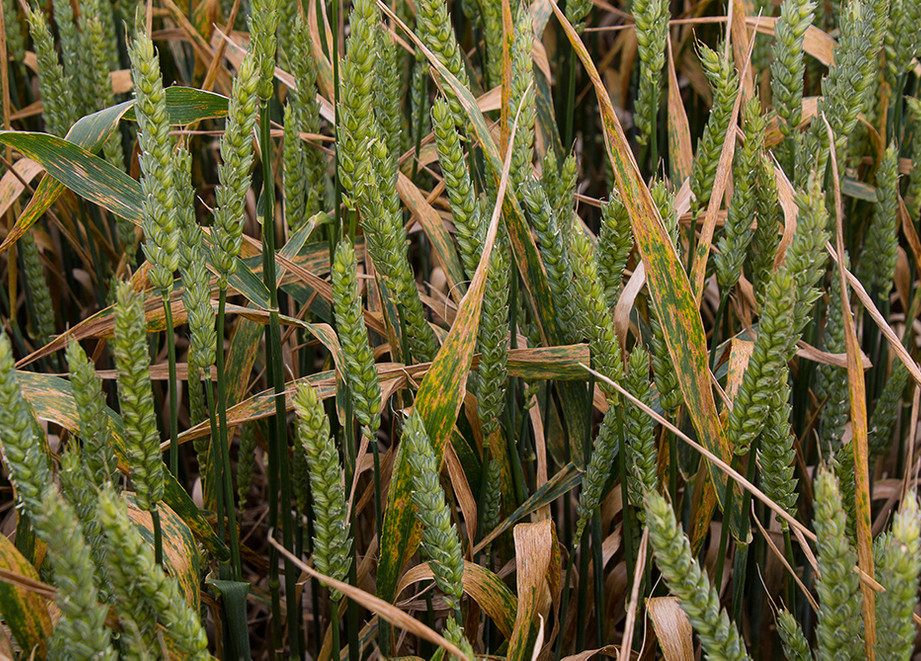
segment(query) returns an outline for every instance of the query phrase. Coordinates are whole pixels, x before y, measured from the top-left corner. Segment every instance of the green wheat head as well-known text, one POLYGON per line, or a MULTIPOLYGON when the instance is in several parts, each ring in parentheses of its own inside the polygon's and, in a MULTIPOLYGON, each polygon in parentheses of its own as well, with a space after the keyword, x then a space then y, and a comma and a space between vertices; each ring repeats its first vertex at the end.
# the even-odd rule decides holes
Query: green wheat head
POLYGON ((576 302, 571 288, 572 276, 572 267, 566 235, 567 230, 563 229, 560 221, 552 209, 544 189, 538 181, 525 181, 520 190, 525 207, 538 238, 542 258, 553 300, 559 326, 567 340, 574 341, 576 335, 573 330, 576 313, 576 302))
POLYGON ((875 576, 886 590, 876 596, 876 614, 878 634, 876 653, 880 659, 909 660, 914 649, 915 628, 913 614, 918 601, 917 593, 918 577, 921 572, 921 513, 915 493, 909 493, 902 501, 901 507, 894 517, 891 532, 878 537, 875 543, 875 576))
POLYGON ((801 627, 793 615, 788 610, 783 610, 778 614, 777 621, 777 630, 780 636, 786 658, 790 661, 812 661, 813 656, 801 627))
MULTIPOLYGON (((302 446, 308 463, 315 518, 313 560, 318 571, 337 580, 344 580, 350 568, 352 541, 349 536, 346 499, 338 453, 329 431, 329 423, 320 400, 312 386, 306 383, 300 383, 295 394, 294 406, 297 417, 297 441, 302 446)), ((333 589, 330 597, 337 602, 342 595, 333 589)))
POLYGON ((68 343, 66 353, 72 390, 79 417, 79 435, 83 443, 82 456, 93 484, 98 488, 119 484, 119 475, 105 398, 102 388, 102 382, 83 349, 74 339, 68 343))
POLYGON ((509 312, 508 303, 511 268, 506 240, 496 244, 491 254, 488 277, 483 299, 477 344, 481 357, 478 369, 478 412, 484 439, 489 439, 500 427, 499 421, 505 406, 508 351, 508 328, 509 312))
POLYGON ((442 172, 451 207, 453 223, 456 229, 456 236, 465 272, 468 278, 472 279, 479 262, 479 256, 482 250, 482 228, 483 222, 478 212, 475 192, 461 142, 461 138, 454 123, 454 118, 447 101, 440 97, 435 99, 432 108, 432 126, 442 172))
POLYGON ((899 181, 898 172, 898 150, 893 142, 887 149, 876 173, 876 188, 877 198, 872 217, 863 242, 857 271, 857 275, 863 285, 880 300, 887 300, 892 287, 895 274, 899 241, 898 230, 899 223, 898 210, 899 181))
POLYGON ((258 116, 259 62, 256 56, 252 53, 244 58, 232 86, 225 131, 221 139, 221 153, 222 163, 218 169, 219 186, 216 190, 216 206, 212 236, 214 244, 213 260, 218 276, 218 283, 221 288, 227 287, 227 278, 236 271, 236 263, 242 244, 245 196, 250 186, 250 171, 253 161, 252 133, 258 116))
POLYGON ((749 659, 739 632, 720 605, 719 594, 711 585, 696 559, 692 556, 688 539, 679 527, 672 509, 664 497, 654 492, 648 492, 645 501, 646 521, 656 562, 670 590, 678 599, 697 635, 708 658, 723 660, 744 660, 749 659))
MULTIPOLYGON (((628 450, 627 463, 629 470, 627 481, 631 503, 642 504, 646 491, 655 491, 658 487, 657 457, 654 421, 647 413, 632 403, 627 403, 624 412, 624 436, 628 450)), ((625 370, 625 388, 647 406, 652 406, 652 392, 650 378, 650 357, 648 352, 640 346, 636 346, 630 353, 625 370)))
POLYGON ((739 82, 733 62, 721 56, 722 47, 713 50, 702 43, 698 43, 698 52, 704 72, 710 83, 713 96, 713 103, 710 116, 698 143, 696 157, 692 165, 691 180, 691 190, 696 201, 694 208, 698 211, 707 207, 712 189, 724 140, 727 133, 739 82))
POLYGON ((3 458, 18 498, 23 504, 26 511, 33 519, 41 510, 41 498, 47 484, 51 483, 51 471, 44 438, 38 435, 39 428, 34 419, 30 406, 23 395, 16 374, 16 370, 9 339, 5 332, 0 332, 0 442, 3 458))
POLYGON ((755 216, 756 200, 755 186, 757 179, 757 172, 760 167, 766 123, 765 119, 761 114, 761 104, 756 96, 745 107, 744 146, 736 150, 733 165, 733 179, 734 189, 722 235, 717 243, 718 252, 714 257, 718 284, 722 290, 727 291, 737 283, 741 274, 748 247, 754 234, 752 220, 755 216))
MULTIPOLYGON (((794 437, 791 430, 790 419, 792 408, 789 403, 790 395, 790 388, 785 379, 781 386, 776 392, 770 405, 767 420, 761 438, 757 455, 761 479, 761 486, 765 494, 792 516, 796 514, 797 490, 798 481, 794 469, 795 454, 794 437)), ((781 528, 786 529, 788 525, 785 520, 780 519, 781 528)))
POLYGON ((38 10, 30 9, 27 15, 39 72, 39 89, 42 100, 43 114, 47 132, 54 135, 63 136, 77 118, 74 110, 73 87, 71 79, 65 72, 58 57, 53 38, 44 13, 38 10))
POLYGON ((597 255, 599 270, 599 276, 604 284, 607 303, 612 310, 616 305, 621 289, 624 273, 633 245, 633 236, 629 218, 626 208, 618 197, 613 197, 602 205, 601 224, 598 239, 597 255))
MULTIPOLYGON (((451 24, 445 0, 420 0, 417 6, 417 19, 416 30, 425 45, 448 71, 458 79, 462 86, 469 88, 469 80, 454 30, 451 24)), ((460 126, 466 126, 466 114, 451 85, 444 85, 444 90, 456 122, 460 126)))
POLYGON ((110 631, 106 626, 107 607, 99 603, 99 595, 95 582, 95 568, 89 547, 84 539, 83 528, 77 514, 53 485, 48 485, 42 498, 40 514, 34 520, 36 531, 47 545, 49 558, 54 569, 54 583, 58 593, 55 602, 62 614, 55 627, 53 648, 57 647, 69 658, 102 659, 114 661, 118 656, 112 646, 110 631))
MULTIPOLYGON (((582 331, 589 341, 594 366, 596 370, 613 381, 619 381, 623 373, 623 365, 618 341, 611 314, 609 313, 604 291, 599 275, 593 247, 581 227, 575 226, 571 233, 571 252, 574 275, 573 284, 577 298, 577 307, 581 312, 579 319, 582 331)), ((612 403, 620 398, 609 384, 601 381, 600 386, 612 403)))
POLYGON ((594 441, 591 454, 582 483, 582 489, 577 508, 578 521, 576 527, 575 541, 581 539, 582 533, 601 503, 604 492, 604 488, 614 468, 614 462, 620 441, 621 431, 620 426, 617 420, 618 414, 616 407, 612 406, 604 416, 597 436, 594 441))
POLYGON ((354 249, 348 240, 342 240, 336 248, 332 270, 332 278, 335 315, 343 357, 344 377, 351 393, 355 414, 359 422, 373 436, 380 426, 381 391, 373 355, 368 340, 368 334, 364 319, 357 275, 357 265, 354 249))
POLYGON ((151 265, 150 280, 156 290, 166 297, 173 285, 173 274, 179 266, 179 249, 180 239, 174 195, 172 144, 169 120, 157 53, 149 36, 142 32, 136 35, 130 47, 132 70, 136 101, 135 110, 138 119, 142 193, 144 214, 142 223, 145 239, 143 250, 151 265))
POLYGON ((656 126, 662 86, 662 71, 665 64, 665 51, 668 34, 669 4, 666 0, 635 0, 633 4, 633 13, 636 24, 637 47, 640 65, 638 90, 634 110, 634 120, 637 130, 637 142, 642 145, 648 144, 652 132, 656 130, 656 126))
POLYGON ((848 538, 845 513, 843 509, 837 479, 833 473, 822 470, 815 481, 815 509, 814 520, 817 542, 819 579, 816 586, 821 606, 816 633, 820 659, 831 658, 856 658, 851 655, 863 653, 863 631, 861 611, 862 598, 859 588, 859 579, 853 568, 857 562, 857 555, 848 538))
POLYGON ((190 607, 175 578, 164 573, 163 569, 155 561, 152 547, 145 541, 129 519, 125 502, 110 490, 100 492, 97 515, 106 535, 107 546, 110 559, 109 573, 122 592, 128 591, 137 604, 163 625, 167 635, 173 642, 177 651, 186 658, 204 660, 211 658, 207 650, 207 636, 197 612, 190 607))
POLYGON ((140 509, 151 511, 162 498, 164 488, 163 467, 159 447, 160 440, 157 426, 149 372, 149 359, 146 335, 146 324, 142 297, 126 282, 118 282, 116 296, 114 354, 118 377, 118 392, 125 432, 125 443, 132 482, 135 488, 137 504, 140 509))
POLYGON ((464 565, 461 543, 455 526, 451 524, 451 517, 439 479, 438 464, 429 438, 419 414, 415 410, 405 422, 402 436, 405 446, 403 455, 411 468, 413 479, 412 497, 422 529, 422 551, 430 560, 435 582, 451 608, 458 610, 463 593, 462 580, 464 565))

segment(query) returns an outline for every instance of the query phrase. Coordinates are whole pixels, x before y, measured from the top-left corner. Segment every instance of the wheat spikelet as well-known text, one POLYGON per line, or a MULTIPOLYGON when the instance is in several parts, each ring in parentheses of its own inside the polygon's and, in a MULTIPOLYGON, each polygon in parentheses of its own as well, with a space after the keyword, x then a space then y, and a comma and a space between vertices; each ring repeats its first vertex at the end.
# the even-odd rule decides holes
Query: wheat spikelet
POLYGON ((597 436, 594 441, 591 454, 582 483, 582 489, 577 508, 578 519, 574 539, 579 541, 586 526, 599 506, 604 493, 604 488, 614 468, 614 462, 620 441, 621 431, 618 426, 616 407, 611 407, 604 417, 597 436))
POLYGON ((565 15, 567 19, 575 28, 579 32, 583 32, 585 25, 585 20, 592 8, 592 3, 588 0, 571 0, 565 4, 565 15))
MULTIPOLYGON (((627 479, 631 503, 642 503, 646 492, 656 490, 658 486, 656 442, 654 432, 654 421, 649 415, 633 404, 628 403, 624 411, 624 437, 628 451, 627 464, 629 471, 627 479)), ((651 406, 652 402, 651 386, 649 377, 650 357, 647 351, 638 345, 631 351, 625 370, 625 388, 646 405, 651 406)))
POLYGON ((394 163, 399 158, 402 139, 401 132, 401 80, 400 71, 397 65, 397 51, 390 34, 379 24, 376 31, 378 43, 378 57, 376 66, 375 105, 376 117, 386 144, 389 157, 394 163))
POLYGON ((640 63, 638 93, 634 108, 634 120, 637 130, 637 142, 642 145, 648 144, 649 139, 656 127, 662 84, 661 76, 665 61, 665 50, 668 33, 669 5, 665 0, 636 0, 633 5, 633 13, 636 24, 636 35, 640 63))
POLYGON ((42 101, 43 115, 47 132, 54 135, 63 136, 71 126, 76 116, 72 89, 74 89, 71 79, 65 72, 58 58, 53 39, 44 14, 40 11, 30 9, 27 15, 39 71, 39 88, 42 101))
POLYGON ((451 515, 445 500, 445 495, 439 482, 437 461, 423 423, 417 412, 413 412, 404 424, 402 438, 405 444, 403 455, 412 470, 414 488, 411 495, 422 527, 422 552, 430 559, 435 583, 444 594, 450 608, 458 610, 463 593, 462 575, 464 566, 460 540, 455 526, 451 524, 451 515))
POLYGON ((466 162, 460 136, 454 124, 454 119, 447 102, 442 98, 437 98, 432 105, 432 126, 445 185, 451 205, 453 223, 456 229, 456 236, 462 260, 467 277, 472 279, 479 262, 479 256, 482 251, 482 241, 483 223, 479 215, 474 188, 466 162))
POLYGON ((100 604, 95 582, 93 559, 85 540, 80 520, 75 512, 52 484, 46 488, 41 503, 41 514, 34 519, 36 531, 47 545, 49 557, 54 568, 54 582, 59 592, 55 601, 61 612, 61 617, 56 624, 52 648, 57 647, 71 659, 95 659, 115 661, 118 657, 111 644, 110 632, 106 625, 107 607, 100 604))
POLYGON ((864 286, 880 300, 887 300, 892 287, 895 275, 899 239, 898 234, 898 199, 899 191, 898 168, 898 152, 895 143, 890 143, 876 173, 876 185, 877 199, 872 218, 863 241, 858 268, 856 274, 864 286))
POLYGON ((774 401, 774 394, 784 381, 786 375, 787 353, 791 337, 790 322, 795 304, 793 276, 785 269, 781 269, 773 277, 768 288, 754 347, 727 421, 727 434, 737 453, 744 454, 765 426, 774 401))
POLYGON ((874 546, 875 556, 875 576, 885 589, 876 598, 876 614, 878 635, 876 653, 879 659, 909 660, 914 649, 915 627, 913 620, 913 613, 918 601, 917 593, 918 577, 921 572, 921 516, 916 496, 912 491, 903 500, 900 508, 894 517, 891 532, 878 537, 874 546))
POLYGON ((626 208, 618 198, 613 197, 602 205, 601 226, 598 238, 597 256, 599 269, 599 276, 604 284, 607 303, 609 308, 614 309, 621 290, 624 272, 633 246, 633 236, 629 218, 626 208))
MULTIPOLYGON (((791 407, 788 401, 790 396, 790 388, 785 379, 775 394, 769 410, 757 453, 761 479, 761 488, 770 498, 792 516, 796 514, 797 490, 798 480, 795 475, 794 463, 795 459, 794 437, 791 431, 790 423, 791 407)), ((778 517, 782 528, 786 529, 788 525, 786 521, 778 517)))
POLYGON ((26 43, 22 32, 21 21, 16 4, 11 0, 3 0, 2 9, 4 20, 6 38, 7 50, 15 62, 23 62, 25 57, 26 43))
POLYGON ((793 276, 795 283, 795 304, 790 342, 788 346, 788 360, 794 356, 795 346, 811 316, 813 305, 822 292, 815 285, 825 273, 828 257, 825 246, 831 236, 828 230, 829 218, 823 190, 817 177, 811 173, 804 190, 797 193, 794 198, 798 209, 797 226, 786 255, 785 267, 793 276))
POLYGON ((745 106, 745 142, 741 150, 736 150, 733 165, 733 178, 734 190, 721 237, 717 243, 718 252, 714 257, 718 284, 722 290, 727 291, 737 283, 741 274, 745 257, 754 232, 752 220, 755 215, 756 199, 755 184, 757 180, 757 170, 761 167, 762 151, 766 123, 761 114, 761 104, 756 96, 745 106))
POLYGON ((17 245, 23 262, 23 273, 32 305, 31 309, 35 316, 31 319, 33 334, 40 344, 44 344, 51 340, 55 330, 55 320, 51 296, 45 275, 45 270, 34 237, 31 232, 26 232, 19 240, 17 245))
POLYGON ((573 329, 576 313, 574 296, 570 284, 572 280, 572 267, 565 233, 558 218, 551 208, 545 191, 539 183, 533 180, 525 182, 520 190, 531 221, 540 243, 541 254, 547 274, 548 284, 553 295, 554 306, 559 327, 567 341, 574 341, 576 336, 573 329))
POLYGON ((66 0, 53 0, 52 5, 60 43, 62 60, 65 70, 72 81, 73 98, 76 103, 75 118, 93 111, 94 100, 92 96, 92 75, 87 57, 88 53, 84 48, 72 5, 66 0))
POLYGON ((130 522, 124 501, 108 489, 100 493, 97 515, 106 535, 108 554, 111 560, 109 570, 115 584, 120 585, 120 594, 124 595, 126 589, 145 612, 161 622, 179 654, 187 658, 205 660, 211 658, 207 650, 207 637, 198 615, 188 604, 175 578, 165 574, 162 568, 155 562, 151 546, 143 540, 138 530, 130 522))
MULTIPOLYGON (((817 394, 826 400, 820 415, 820 436, 824 455, 830 456, 837 450, 844 435, 844 429, 850 414, 850 401, 845 368, 828 365, 820 365, 818 373, 817 394)), ((844 353, 846 349, 840 282, 839 278, 833 275, 830 279, 828 298, 829 303, 824 331, 825 349, 832 353, 844 353)), ((844 268, 850 268, 848 255, 845 251, 844 268)))
MULTIPOLYGON (((469 80, 453 28, 450 21, 445 0, 420 0, 417 6, 417 31, 426 47, 433 52, 441 64, 447 68, 460 82, 462 86, 469 88, 469 80)), ((457 125, 466 126, 466 114, 451 85, 446 85, 444 89, 457 125)))
POLYGON ((116 297, 114 354, 117 369, 119 398, 125 431, 125 441, 131 477, 136 493, 136 500, 139 508, 151 512, 163 495, 163 466, 159 449, 159 440, 149 373, 149 361, 146 337, 146 324, 141 296, 132 290, 130 283, 120 282, 117 286, 116 297))
POLYGON ((722 47, 712 50, 703 43, 698 43, 698 52, 704 72, 710 82, 713 94, 713 103, 710 116, 698 143, 696 157, 692 165, 691 180, 691 190, 696 202, 692 210, 695 214, 708 206, 723 143, 727 133, 738 86, 738 79, 733 62, 721 56, 722 47))
POLYGON ((781 639, 785 655, 789 661, 812 661, 813 657, 807 641, 799 624, 792 614, 788 610, 783 610, 778 614, 777 621, 777 630, 781 639))
POLYGON ((179 246, 180 240, 174 195, 172 145, 169 133, 170 127, 157 53, 149 36, 142 32, 137 34, 129 49, 132 63, 132 76, 136 98, 135 108, 139 128, 138 139, 140 151, 141 183, 144 213, 142 223, 145 239, 143 251, 153 267, 149 277, 152 284, 163 296, 167 296, 173 285, 173 274, 179 266, 179 246))
POLYGON ((877 399, 869 424, 868 443, 870 454, 869 460, 872 464, 878 458, 887 454, 891 444, 895 425, 900 413, 902 397, 909 378, 908 368, 897 358, 893 361, 890 375, 877 399))
POLYGON ((309 30, 302 17, 298 15, 293 30, 294 37, 288 48, 291 54, 289 67, 296 83, 296 89, 289 89, 284 114, 284 131, 283 154, 285 217, 289 228, 296 231, 310 215, 319 211, 325 199, 326 177, 326 166, 323 155, 317 148, 305 148, 298 134, 302 132, 319 133, 320 129, 316 84, 316 67, 312 52, 312 42, 309 30))
POLYGON ((746 272, 752 283, 757 301, 763 304, 765 293, 772 274, 774 261, 780 241, 779 229, 781 214, 774 177, 773 168, 768 159, 762 157, 755 174, 755 208, 757 216, 757 226, 748 251, 746 272))
POLYGON ((27 513, 33 518, 40 509, 40 503, 43 491, 51 479, 51 471, 44 438, 37 434, 38 426, 35 421, 29 405, 23 396, 18 382, 10 342, 5 332, 0 332, 0 442, 3 458, 18 498, 23 504, 27 513))
POLYGON ((380 426, 381 391, 373 355, 368 342, 368 335, 363 314, 357 272, 357 265, 353 247, 345 238, 336 248, 332 269, 333 294, 336 323, 343 355, 344 377, 353 401, 355 414, 359 422, 373 438, 380 426))
POLYGON ((522 4, 518 8, 514 18, 514 40, 511 46, 511 81, 509 93, 510 122, 514 120, 517 113, 517 125, 512 148, 512 159, 509 177, 510 190, 516 190, 520 184, 530 178, 534 152, 534 128, 536 116, 532 52, 534 38, 530 14, 526 5, 522 4))
POLYGON ((263 103, 272 97, 274 88, 274 75, 277 45, 277 38, 276 34, 279 21, 277 6, 278 0, 251 0, 252 10, 249 20, 249 26, 252 39, 252 52, 257 62, 259 81, 258 93, 263 103))
POLYGON ((75 340, 70 340, 66 350, 71 386, 79 418, 79 435, 83 443, 83 451, 82 456, 93 484, 99 489, 107 485, 117 486, 119 475, 105 399, 101 379, 97 376, 94 365, 90 362, 82 348, 75 340))
POLYGON ((815 481, 815 507, 814 522, 817 540, 819 580, 815 583, 821 605, 816 633, 819 659, 844 658, 858 658, 863 652, 861 605, 862 597, 859 588, 859 579, 853 568, 857 562, 857 556, 848 539, 845 514, 838 489, 838 481, 834 474, 823 469, 815 481))
POLYGON ((806 30, 813 22, 816 4, 814 0, 785 0, 781 6, 781 11, 774 30, 775 40, 772 47, 773 61, 771 65, 771 89, 774 109, 781 120, 779 127, 783 137, 790 136, 800 124, 803 89, 803 77, 805 69, 802 46, 806 30))
MULTIPOLYGON (((581 312, 579 318, 582 332, 589 341, 594 367, 602 374, 612 380, 619 381, 623 373, 623 366, 617 337, 612 318, 609 314, 604 292, 598 273, 597 263, 591 243, 580 227, 576 226, 571 233, 571 254, 574 273, 573 285, 577 295, 577 307, 581 312)), ((612 403, 618 401, 619 397, 607 383, 603 382, 599 385, 612 403)))
POLYGON ((499 420, 504 410, 505 403, 508 351, 509 284, 511 273, 506 240, 496 243, 491 254, 488 277, 483 299, 477 344, 481 357, 478 369, 477 407, 484 439, 491 437, 499 428, 499 420))
MULTIPOLYGON (((297 439, 305 454, 308 464, 311 490, 313 495, 315 523, 313 561, 318 571, 337 580, 344 580, 349 570, 351 559, 350 553, 352 541, 349 537, 349 527, 345 494, 338 452, 329 432, 329 422, 314 389, 308 383, 300 383, 295 394, 294 406, 298 421, 297 430, 297 439)), ((333 589, 331 599, 336 602, 342 595, 333 589)))
MULTIPOLYGON (((666 412, 673 413, 683 401, 683 397, 675 370, 665 338, 664 331, 652 306, 650 306, 650 326, 652 330, 652 361, 655 381, 661 404, 666 412)), ((674 199, 662 181, 656 181, 651 188, 651 192, 672 244, 679 248, 677 241, 678 231, 677 217, 674 211, 674 199)))
POLYGON ((661 571, 672 594, 678 597, 681 606, 699 637, 707 658, 718 660, 740 660, 749 659, 739 632, 726 613, 720 606, 718 593, 710 584, 696 559, 692 556, 688 539, 678 526, 671 508, 665 498, 654 492, 648 492, 645 501, 646 520, 657 565, 661 571))
MULTIPOLYGON (((256 453, 257 447, 256 434, 256 424, 249 422, 240 426, 238 458, 236 475, 238 499, 242 507, 246 501, 251 489, 256 471, 256 453)), ((304 507, 299 507, 300 511, 304 511, 306 503, 304 507)), ((295 445, 295 453, 299 446, 295 445)))
POLYGON ((238 74, 233 83, 228 110, 227 121, 224 134, 221 139, 221 157, 223 162, 218 169, 219 186, 216 190, 216 206, 212 239, 214 243, 213 260, 218 276, 218 283, 221 288, 227 287, 227 278, 236 271, 236 259, 241 249, 244 215, 244 200, 250 185, 250 171, 253 161, 252 132, 258 116, 258 89, 260 80, 256 56, 252 53, 243 59, 238 74))

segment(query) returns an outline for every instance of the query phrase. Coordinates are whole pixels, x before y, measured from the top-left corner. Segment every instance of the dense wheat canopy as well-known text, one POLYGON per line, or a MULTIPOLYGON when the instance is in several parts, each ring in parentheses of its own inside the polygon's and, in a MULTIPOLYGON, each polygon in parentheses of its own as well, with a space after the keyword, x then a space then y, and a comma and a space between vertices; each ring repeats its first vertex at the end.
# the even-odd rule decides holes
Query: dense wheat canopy
POLYGON ((921 546, 919 420, 921 280, 921 0, 629 0, 591 3, 586 0, 155 0, 51 0, 38 5, 2 0, 3 100, 0 256, 0 657, 16 659, 217 658, 375 661, 382 658, 583 661, 597 655, 626 659, 902 659, 915 657, 921 546))

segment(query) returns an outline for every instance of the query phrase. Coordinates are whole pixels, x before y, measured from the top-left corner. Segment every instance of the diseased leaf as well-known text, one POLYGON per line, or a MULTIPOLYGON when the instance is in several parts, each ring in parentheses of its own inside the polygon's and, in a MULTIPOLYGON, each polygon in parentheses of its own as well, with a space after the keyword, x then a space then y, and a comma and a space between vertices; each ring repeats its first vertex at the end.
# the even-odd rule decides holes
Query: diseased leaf
POLYGON ((11 580, 13 576, 20 577, 24 581, 39 581, 38 573, 28 560, 18 551, 13 543, 4 535, 0 535, 0 568, 5 573, 0 578, 0 618, 9 629, 16 643, 27 653, 34 651, 38 658, 44 658, 47 651, 46 642, 51 633, 52 627, 46 599, 35 592, 11 580))

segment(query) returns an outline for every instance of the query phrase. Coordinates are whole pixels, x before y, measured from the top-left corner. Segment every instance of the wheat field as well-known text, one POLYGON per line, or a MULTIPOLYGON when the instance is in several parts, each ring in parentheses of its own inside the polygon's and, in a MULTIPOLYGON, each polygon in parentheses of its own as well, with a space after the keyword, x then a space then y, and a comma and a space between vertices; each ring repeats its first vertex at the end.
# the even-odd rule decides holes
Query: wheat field
POLYGON ((0 454, 0 657, 14 659, 293 659, 468 658, 545 661, 743 659, 913 659, 918 646, 921 507, 918 500, 921 277, 921 0, 623 0, 187 0, 3 1, 0 157, 0 454))

